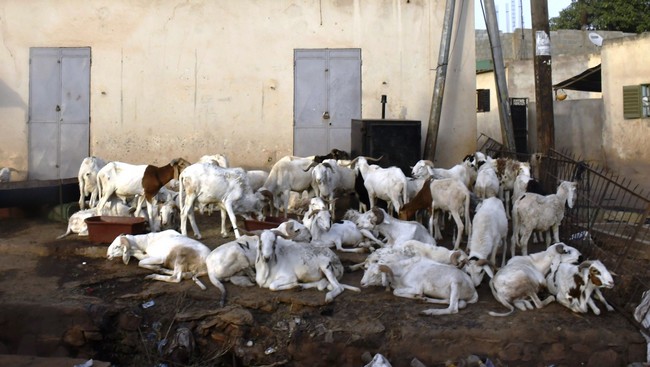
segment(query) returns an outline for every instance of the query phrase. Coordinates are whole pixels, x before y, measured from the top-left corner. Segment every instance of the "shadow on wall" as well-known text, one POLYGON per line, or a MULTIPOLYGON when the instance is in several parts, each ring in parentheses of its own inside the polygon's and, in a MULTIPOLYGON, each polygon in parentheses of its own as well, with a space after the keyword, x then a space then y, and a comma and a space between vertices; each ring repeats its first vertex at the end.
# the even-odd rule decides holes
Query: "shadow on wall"
POLYGON ((25 102, 14 89, 10 88, 3 80, 0 80, 0 108, 15 107, 24 108, 24 109, 28 106, 25 102))

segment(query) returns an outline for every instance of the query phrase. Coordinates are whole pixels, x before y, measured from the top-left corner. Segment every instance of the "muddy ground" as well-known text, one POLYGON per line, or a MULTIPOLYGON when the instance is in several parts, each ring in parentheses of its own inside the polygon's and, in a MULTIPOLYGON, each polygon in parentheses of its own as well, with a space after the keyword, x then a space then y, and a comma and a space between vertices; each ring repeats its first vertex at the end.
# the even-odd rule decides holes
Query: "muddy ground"
MULTIPOLYGON (((293 290, 274 292, 256 287, 243 288, 227 283, 228 301, 225 309, 218 306, 219 292, 203 277, 207 290, 203 291, 191 281, 175 284, 146 280, 147 270, 138 268, 135 262, 128 264, 104 259, 107 245, 92 243, 85 237, 71 235, 64 239, 54 240, 67 227, 64 223, 38 218, 0 218, 0 354, 88 358, 109 362, 116 366, 152 366, 172 365, 199 366, 364 366, 365 358, 381 352, 396 367, 411 365, 415 358, 425 366, 461 365, 471 354, 500 366, 622 366, 646 360, 646 343, 624 311, 577 315, 555 303, 541 310, 520 312, 504 318, 489 317, 487 311, 505 312, 505 308, 493 299, 486 281, 479 288, 479 301, 453 316, 421 316, 419 312, 432 306, 394 296, 381 288, 363 288, 360 294, 346 291, 329 304, 324 304, 324 293, 316 290, 293 290), (175 343, 189 330, 194 343, 189 351, 175 343)), ((218 235, 218 217, 197 216, 205 244, 213 248, 226 241, 218 235)), ((343 275, 342 283, 358 286, 363 273, 356 272, 343 275)), ((344 264, 360 261, 364 255, 340 255, 344 264)), ((450 237, 441 243, 449 247, 450 237)))

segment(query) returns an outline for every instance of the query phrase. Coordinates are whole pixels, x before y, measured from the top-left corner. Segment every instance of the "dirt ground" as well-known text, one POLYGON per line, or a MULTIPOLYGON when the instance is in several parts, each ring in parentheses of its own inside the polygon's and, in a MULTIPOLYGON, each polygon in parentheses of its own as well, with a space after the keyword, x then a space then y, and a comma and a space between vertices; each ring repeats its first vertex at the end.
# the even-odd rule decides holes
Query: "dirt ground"
MULTIPOLYGON (((620 311, 578 315, 554 303, 541 310, 514 313, 505 319, 489 316, 488 311, 507 311, 492 298, 486 280, 479 288, 479 301, 453 316, 421 316, 419 312, 432 306, 394 296, 381 288, 363 288, 361 293, 346 291, 329 304, 324 304, 324 293, 316 290, 293 290, 274 292, 256 287, 243 288, 227 283, 228 299, 225 309, 218 306, 219 293, 205 276, 202 280, 209 288, 204 292, 191 281, 175 284, 144 280, 149 271, 137 267, 137 262, 106 261, 106 245, 92 243, 85 237, 72 235, 60 240, 54 239, 67 228, 64 223, 38 218, 0 219, 0 355, 89 358, 121 366, 363 366, 370 356, 381 352, 395 367, 410 366, 415 358, 425 366, 464 365, 475 356, 496 366, 622 366, 646 360, 646 342, 626 315, 620 311)), ((218 216, 197 216, 205 244, 212 248, 235 238, 221 239, 218 233, 218 216)), ((358 286, 362 275, 361 271, 344 274, 342 283, 358 286)), ((360 261, 364 254, 340 255, 345 265, 360 261)), ((449 247, 450 239, 441 243, 449 247)))

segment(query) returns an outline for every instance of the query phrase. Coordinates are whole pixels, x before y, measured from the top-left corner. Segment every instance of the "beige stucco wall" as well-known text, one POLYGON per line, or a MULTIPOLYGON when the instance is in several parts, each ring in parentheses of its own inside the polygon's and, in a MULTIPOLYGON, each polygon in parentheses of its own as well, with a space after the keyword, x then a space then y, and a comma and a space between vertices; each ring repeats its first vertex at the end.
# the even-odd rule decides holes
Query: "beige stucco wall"
MULTIPOLYGON (((177 155, 193 160, 204 154, 225 153, 233 166, 267 168, 280 157, 292 153, 293 127, 293 51, 297 48, 360 48, 362 53, 362 118, 380 117, 380 95, 388 95, 386 117, 421 120, 425 139, 443 21, 445 2, 433 0, 336 1, 195 0, 190 2, 177 0, 31 0, 0 2, 0 106, 0 166, 10 166, 25 172, 27 168, 27 113, 29 86, 29 47, 92 47, 90 153, 107 159, 136 163, 164 164, 177 155)), ((455 25, 460 25, 462 31, 454 32, 441 123, 437 162, 440 166, 451 166, 474 148, 476 119, 473 108, 460 108, 473 98, 475 89, 474 56, 473 4, 464 2, 456 6, 455 25)))
POLYGON ((612 40, 606 40, 603 46, 601 54, 604 66, 608 67, 602 76, 605 123, 603 131, 603 138, 608 165, 612 167, 625 167, 618 172, 649 190, 648 176, 650 172, 650 149, 648 144, 650 137, 650 118, 634 119, 623 119, 623 86, 645 84, 650 84, 650 63, 643 61, 650 46, 650 34, 646 33, 636 37, 612 40))
MULTIPOLYGON (((529 138, 529 148, 531 152, 535 152, 536 148, 535 95, 535 88, 533 60, 521 60, 507 63, 506 70, 508 93, 510 98, 528 98, 529 104, 528 110, 529 114, 528 124, 529 138)), ((477 89, 491 89, 491 111, 487 113, 477 113, 477 137, 484 133, 499 142, 503 142, 500 126, 494 76, 493 72, 477 74, 477 89)), ((552 83, 555 84, 581 73, 588 68, 598 65, 601 57, 597 54, 588 54, 586 55, 577 55, 557 56, 552 59, 552 83)), ((556 101, 555 104, 569 103, 585 99, 600 99, 602 93, 594 93, 566 90, 567 98, 563 101, 556 101)), ((555 128, 556 126, 556 141, 558 134, 563 134, 564 126, 569 122, 563 122, 561 116, 556 115, 555 128)), ((568 131, 573 127, 567 126, 568 131)))

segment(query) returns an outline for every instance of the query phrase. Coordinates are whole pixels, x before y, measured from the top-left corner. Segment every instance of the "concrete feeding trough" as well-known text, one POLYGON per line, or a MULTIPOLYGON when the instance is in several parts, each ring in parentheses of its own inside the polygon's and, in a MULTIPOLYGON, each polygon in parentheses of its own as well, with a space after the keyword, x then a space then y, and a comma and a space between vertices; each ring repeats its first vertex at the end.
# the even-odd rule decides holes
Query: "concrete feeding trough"
POLYGON ((277 217, 267 216, 263 221, 251 220, 247 220, 249 219, 244 220, 244 230, 249 231, 262 230, 275 228, 282 223, 288 220, 290 218, 277 217))
POLYGON ((111 243, 115 238, 121 234, 142 234, 146 232, 146 222, 144 218, 138 217, 106 216, 95 216, 84 219, 88 229, 88 234, 90 242, 103 243, 111 243))

